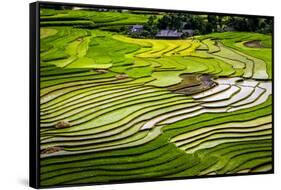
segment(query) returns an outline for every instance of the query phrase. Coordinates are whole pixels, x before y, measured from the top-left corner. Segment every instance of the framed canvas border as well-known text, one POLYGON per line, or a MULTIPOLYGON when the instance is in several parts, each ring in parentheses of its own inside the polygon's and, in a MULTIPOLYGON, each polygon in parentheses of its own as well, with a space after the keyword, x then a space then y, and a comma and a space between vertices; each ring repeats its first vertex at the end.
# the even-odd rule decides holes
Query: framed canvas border
POLYGON ((30 29, 29 35, 30 41, 30 60, 29 99, 29 185, 34 188, 41 188, 40 183, 40 5, 57 6, 73 6, 95 8, 120 9, 135 10, 153 11, 168 12, 179 13, 202 14, 214 15, 235 16, 260 17, 273 19, 272 46, 272 170, 266 172, 238 174, 228 174, 209 176, 201 176, 181 177, 165 179, 161 179, 151 178, 152 179, 118 181, 103 183, 88 183, 68 185, 51 186, 47 188, 64 187, 70 187, 85 186, 103 184, 119 184, 128 183, 145 182, 158 181, 177 180, 192 179, 237 176, 269 174, 274 174, 275 169, 274 164, 275 153, 274 148, 274 114, 274 64, 274 16, 260 15, 237 14, 233 13, 225 13, 211 12, 182 10, 160 9, 154 8, 132 7, 121 6, 99 5, 88 4, 70 3, 40 1, 28 4, 30 5, 30 21, 29 25, 30 29))

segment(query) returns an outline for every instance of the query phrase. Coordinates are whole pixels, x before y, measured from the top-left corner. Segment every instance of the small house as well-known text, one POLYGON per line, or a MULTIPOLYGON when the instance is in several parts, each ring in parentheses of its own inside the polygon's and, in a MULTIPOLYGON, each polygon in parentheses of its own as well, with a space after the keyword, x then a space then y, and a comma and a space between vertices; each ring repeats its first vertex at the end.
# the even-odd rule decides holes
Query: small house
POLYGON ((181 38, 183 34, 182 32, 178 32, 177 30, 171 30, 167 29, 165 30, 160 30, 156 35, 157 38, 163 38, 172 39, 176 39, 181 38))
POLYGON ((131 32, 136 32, 134 33, 138 32, 142 32, 143 30, 143 25, 133 25, 131 29, 131 32))

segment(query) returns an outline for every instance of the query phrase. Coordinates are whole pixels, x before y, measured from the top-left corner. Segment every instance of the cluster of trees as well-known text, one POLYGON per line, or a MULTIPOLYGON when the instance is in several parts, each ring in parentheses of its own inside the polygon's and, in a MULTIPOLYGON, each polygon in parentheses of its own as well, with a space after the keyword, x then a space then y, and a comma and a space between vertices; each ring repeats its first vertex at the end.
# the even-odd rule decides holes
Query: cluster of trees
POLYGON ((180 13, 169 13, 158 19, 155 15, 150 16, 147 22, 143 27, 142 31, 138 33, 130 33, 134 37, 154 37, 158 31, 165 29, 176 30, 180 32, 185 29, 190 29, 194 30, 194 35, 206 34, 214 32, 235 31, 243 31, 265 33, 272 33, 272 18, 250 17, 234 16, 212 15, 199 15, 180 13))
POLYGON ((169 29, 181 31, 185 29, 191 29, 195 30, 197 34, 204 34, 212 32, 214 27, 212 24, 207 21, 206 22, 206 18, 202 16, 186 14, 177 13, 175 14, 169 14, 165 15, 157 21, 157 26, 159 30, 164 29, 169 29))
POLYGON ((137 38, 154 38, 157 33, 158 33, 159 29, 157 26, 157 17, 154 15, 153 15, 149 17, 147 23, 146 22, 143 26, 143 29, 139 32, 131 32, 130 28, 122 28, 124 29, 123 32, 124 33, 132 37, 137 38))
POLYGON ((226 25, 233 28, 233 30, 238 31, 243 31, 256 32, 268 34, 266 33, 272 33, 273 26, 272 28, 273 21, 271 18, 267 18, 249 17, 229 17, 226 21, 226 25))

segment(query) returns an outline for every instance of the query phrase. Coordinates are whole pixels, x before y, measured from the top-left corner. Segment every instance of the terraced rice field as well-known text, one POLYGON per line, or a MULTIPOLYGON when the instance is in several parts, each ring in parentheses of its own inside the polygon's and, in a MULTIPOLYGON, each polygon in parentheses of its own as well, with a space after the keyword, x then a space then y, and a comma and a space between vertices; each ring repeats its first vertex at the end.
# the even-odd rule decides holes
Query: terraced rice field
POLYGON ((116 25, 136 24, 148 16, 128 13, 124 14, 108 12, 100 13, 85 10, 61 11, 47 9, 41 12, 41 64, 40 69, 41 125, 40 129, 41 147, 41 186, 46 187, 51 186, 90 183, 102 183, 126 181, 168 179, 212 175, 270 172, 272 167, 272 73, 271 46, 256 48, 247 47, 241 43, 258 39, 266 44, 271 44, 271 37, 263 34, 233 32, 219 33, 178 40, 135 39, 117 33, 104 31, 102 27, 116 25), (93 29, 80 27, 91 24, 93 29))

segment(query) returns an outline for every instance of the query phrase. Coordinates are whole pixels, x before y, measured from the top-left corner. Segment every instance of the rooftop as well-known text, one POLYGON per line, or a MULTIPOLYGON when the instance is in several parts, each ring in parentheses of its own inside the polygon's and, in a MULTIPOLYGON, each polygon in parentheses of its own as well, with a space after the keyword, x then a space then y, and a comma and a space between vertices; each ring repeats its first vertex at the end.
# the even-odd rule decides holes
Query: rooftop
POLYGON ((178 30, 172 30, 166 29, 168 30, 160 30, 156 35, 156 37, 178 37, 178 38, 182 36, 184 34, 181 32, 176 31, 178 30))

